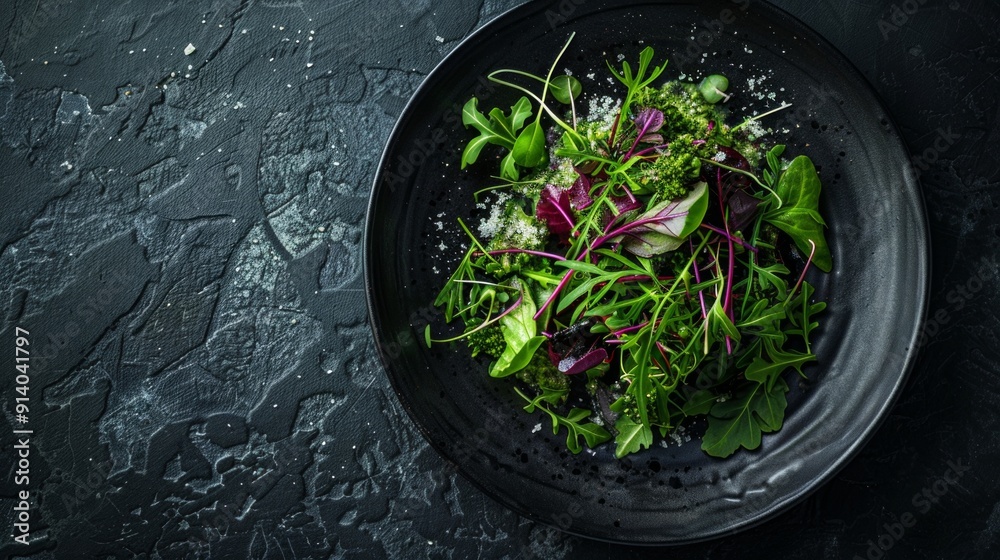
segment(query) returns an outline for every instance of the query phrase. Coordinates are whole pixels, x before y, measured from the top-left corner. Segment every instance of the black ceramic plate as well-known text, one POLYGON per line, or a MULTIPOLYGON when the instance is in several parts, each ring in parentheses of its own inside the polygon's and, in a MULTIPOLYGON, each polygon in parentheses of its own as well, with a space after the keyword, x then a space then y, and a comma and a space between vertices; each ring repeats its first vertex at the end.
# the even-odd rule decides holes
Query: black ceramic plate
POLYGON ((915 338, 925 310, 929 258, 923 206, 906 152, 875 93, 844 57, 798 21, 764 2, 639 2, 590 0, 586 2, 531 3, 507 13, 476 32, 433 71, 407 106, 389 140, 371 198, 366 233, 366 277, 372 325, 385 367, 402 404, 428 440, 460 472, 494 498, 522 514, 586 537, 645 544, 692 542, 746 528, 789 506, 831 477, 869 438, 897 395, 915 353, 915 338), (486 362, 470 359, 464 346, 424 348, 422 330, 430 319, 442 333, 439 315, 430 305, 460 256, 463 239, 455 218, 478 221, 471 191, 489 184, 489 166, 460 172, 460 150, 472 136, 460 124, 459 106, 475 94, 483 107, 508 107, 518 95, 489 85, 483 76, 505 66, 543 74, 571 32, 578 33, 560 68, 570 68, 583 82, 586 94, 620 95, 622 91, 608 81, 605 60, 634 59, 647 44, 672 61, 666 76, 698 79, 707 73, 726 73, 737 96, 729 104, 736 119, 788 101, 794 107, 765 121, 777 130, 771 140, 789 144, 789 154, 807 153, 817 164, 824 180, 823 211, 829 223, 835 271, 810 277, 829 306, 814 348, 821 362, 809 370, 809 382, 793 383, 784 429, 765 436, 760 449, 717 461, 703 454, 697 437, 682 445, 657 446, 621 461, 614 459, 613 444, 575 456, 566 452, 562 435, 553 437, 544 418, 524 413, 510 383, 488 378, 486 362))

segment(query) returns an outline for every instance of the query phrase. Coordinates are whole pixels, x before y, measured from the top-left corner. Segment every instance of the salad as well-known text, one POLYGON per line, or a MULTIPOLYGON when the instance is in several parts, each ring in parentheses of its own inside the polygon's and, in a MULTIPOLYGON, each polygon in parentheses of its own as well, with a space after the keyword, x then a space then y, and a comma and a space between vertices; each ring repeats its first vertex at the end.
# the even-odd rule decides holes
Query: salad
POLYGON ((488 375, 512 382, 528 413, 539 412, 550 418, 554 435, 565 430, 567 448, 575 453, 613 440, 618 459, 653 445, 655 437, 679 439, 699 418, 703 420, 702 450, 720 458, 759 447, 762 434, 781 429, 789 387, 785 374, 816 360, 811 341, 826 303, 814 301, 815 289, 804 277, 812 266, 829 273, 833 265, 818 204, 822 184, 813 163, 805 154, 790 158, 782 145, 766 146, 759 115, 733 125, 726 123, 729 82, 723 75, 710 75, 699 84, 660 79, 668 64, 654 64, 654 49, 644 48, 635 67, 627 61, 607 68, 625 90, 622 99, 592 97, 585 115, 581 81, 554 71, 573 40, 572 35, 544 77, 512 69, 495 70, 488 79, 524 94, 509 108, 481 108, 475 96, 463 108, 463 123, 476 134, 463 149, 462 166, 490 166, 497 180, 475 194, 484 219, 473 227, 458 219, 470 245, 435 301, 452 333, 436 338, 429 325, 424 333, 427 345, 464 341, 472 355, 489 359, 488 375))

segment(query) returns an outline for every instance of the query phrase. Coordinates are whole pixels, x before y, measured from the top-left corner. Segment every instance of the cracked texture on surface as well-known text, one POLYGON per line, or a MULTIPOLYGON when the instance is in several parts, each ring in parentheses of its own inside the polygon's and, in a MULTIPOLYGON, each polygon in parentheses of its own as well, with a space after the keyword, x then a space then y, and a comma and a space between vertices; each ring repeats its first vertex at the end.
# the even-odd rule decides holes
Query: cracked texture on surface
MULTIPOLYGON (((15 324, 30 329, 38 346, 62 339, 56 354, 32 370, 32 429, 33 542, 27 547, 0 540, 2 557, 237 558, 545 558, 663 557, 664 551, 615 547, 563 535, 502 509, 442 463, 402 411, 378 362, 366 321, 361 262, 361 236, 367 199, 383 144, 406 101, 426 75, 464 36, 521 0, 332 2, 219 0, 157 4, 17 0, 0 6, 0 341, 10 341, 15 324)), ((993 154, 998 138, 1000 67, 997 7, 984 0, 928 1, 902 21, 888 0, 804 3, 775 1, 827 37, 854 62, 882 96, 914 156, 929 162, 921 172, 935 255, 930 313, 937 321, 901 400, 871 443, 838 477, 792 510, 745 534, 669 551, 678 558, 771 557, 802 559, 860 557, 899 515, 915 509, 910 498, 943 474, 949 460, 970 465, 970 472, 894 545, 890 558, 986 557, 998 544, 1000 493, 992 475, 1000 450, 991 434, 997 428, 997 261, 990 249, 1000 236, 998 180, 993 154), (981 286, 967 298, 957 289, 975 278, 981 286)), ((10 535, 14 488, 10 476, 0 484, 0 521, 10 535)), ((6 412, 0 435, 5 450, 14 445, 6 412)), ((0 376, 5 412, 14 376, 0 376)))

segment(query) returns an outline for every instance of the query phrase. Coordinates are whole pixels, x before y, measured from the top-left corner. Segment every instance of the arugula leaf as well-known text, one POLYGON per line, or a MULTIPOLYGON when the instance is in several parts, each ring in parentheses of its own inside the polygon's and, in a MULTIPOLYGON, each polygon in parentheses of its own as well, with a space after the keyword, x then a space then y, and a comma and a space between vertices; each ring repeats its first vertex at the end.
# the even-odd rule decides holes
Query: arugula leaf
POLYGON ((650 427, 636 422, 627 416, 622 415, 615 423, 615 428, 618 432, 618 436, 615 438, 616 444, 616 458, 620 459, 629 454, 637 452, 642 448, 647 448, 652 444, 653 436, 650 427))
POLYGON ((654 67, 650 73, 649 68, 655 53, 653 48, 647 46, 640 54, 638 68, 634 74, 630 63, 623 60, 621 72, 617 71, 609 62, 608 66, 613 76, 621 82, 629 89, 621 108, 621 113, 626 115, 630 113, 631 104, 636 95, 654 81, 665 71, 667 63, 654 67))
POLYGON ((541 126, 540 119, 535 121, 526 126, 517 138, 515 142, 511 153, 515 162, 520 165, 527 168, 533 168, 542 165, 547 159, 546 141, 544 128, 541 126))
POLYGON ((776 193, 782 202, 781 208, 773 208, 764 214, 764 219, 789 235, 799 249, 807 256, 813 252, 811 241, 815 244, 815 254, 812 262, 824 272, 830 272, 832 268, 832 257, 823 232, 826 225, 818 211, 821 183, 813 162, 806 156, 798 156, 779 179, 776 193))
POLYGON ((611 434, 603 427, 591 422, 580 423, 591 416, 591 411, 577 408, 573 408, 564 416, 558 414, 540 403, 546 398, 542 396, 532 399, 515 387, 516 392, 529 403, 523 409, 530 414, 537 409, 547 414, 552 422, 552 435, 558 435, 560 426, 567 428, 567 438, 566 443, 567 447, 572 453, 577 454, 583 449, 579 442, 579 438, 583 438, 588 447, 592 448, 611 439, 611 434))
POLYGON ((714 392, 706 390, 698 390, 688 397, 682 409, 684 416, 691 416, 704 415, 709 413, 712 407, 716 402, 717 396, 714 392))
MULTIPOLYGON (((477 161, 484 147, 490 143, 513 151, 518 138, 518 133, 532 113, 531 104, 528 98, 523 96, 511 107, 510 116, 505 115, 501 109, 491 109, 489 119, 478 110, 478 98, 472 97, 463 108, 463 123, 467 128, 471 126, 480 132, 479 136, 470 141, 463 151, 461 166, 464 169, 477 161)), ((516 181, 520 174, 514 164, 514 160, 509 153, 501 164, 501 177, 516 181)))
POLYGON ((741 447, 750 450, 758 448, 761 442, 761 434, 773 432, 781 428, 787 403, 785 396, 789 386, 780 377, 769 391, 764 384, 752 384, 746 387, 731 399, 713 406, 708 421, 708 428, 703 437, 702 449, 710 455, 720 458, 728 457, 741 447))
POLYGON ((771 340, 765 340, 763 344, 769 360, 756 356, 745 372, 745 377, 749 380, 766 384, 769 391, 773 389, 775 383, 782 373, 789 368, 793 368, 804 377, 802 368, 805 364, 818 359, 813 354, 794 351, 786 351, 775 347, 771 340))

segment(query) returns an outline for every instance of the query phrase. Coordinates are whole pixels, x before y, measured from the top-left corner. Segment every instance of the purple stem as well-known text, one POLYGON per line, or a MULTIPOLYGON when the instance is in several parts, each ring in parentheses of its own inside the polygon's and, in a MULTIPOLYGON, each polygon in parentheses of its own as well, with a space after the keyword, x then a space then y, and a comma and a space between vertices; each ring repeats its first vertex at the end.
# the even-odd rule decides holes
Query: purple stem
MULTIPOLYGON (((698 294, 699 296, 700 304, 703 315, 703 319, 707 319, 707 307, 705 302, 703 290, 699 290, 698 294)), ((700 273, 697 264, 697 258, 695 258, 692 264, 694 271, 696 281, 699 285, 701 282, 700 277, 700 273)), ((693 253, 694 249, 693 241, 689 240, 690 245, 693 253)))
POLYGON ((597 239, 590 249, 595 249, 612 238, 628 233, 629 231, 648 224, 655 223, 686 216, 687 212, 670 215, 662 217, 657 217, 634 221, 620 228, 597 239))
MULTIPOLYGON (((759 249, 751 245, 743 239, 732 237, 733 241, 737 242, 745 248, 757 254, 759 253, 759 249)), ((700 226, 709 230, 719 234, 725 237, 731 237, 726 231, 704 223, 700 226)))
POLYGON ((633 154, 633 156, 641 157, 653 152, 659 149, 668 148, 670 144, 662 144, 662 145, 650 147, 633 154))
POLYGON ((810 239, 811 248, 810 255, 804 268, 792 292, 792 294, 798 291, 802 284, 815 255, 816 247, 815 243, 810 239))
POLYGON ((621 109, 616 117, 610 136, 608 144, 609 148, 614 148, 614 144, 618 130, 622 115, 621 109))
MULTIPOLYGON (((573 276, 574 271, 570 269, 563 278, 546 301, 544 303, 538 310, 534 316, 533 319, 537 321, 545 311, 553 302, 558 295, 565 287, 573 276)), ((589 253, 585 252, 582 256, 583 258, 589 253)))
POLYGON ((647 122, 642 129, 638 134, 635 141, 625 157, 624 156, 624 161, 628 161, 632 157, 633 153, 638 146, 641 140, 645 135, 649 128, 651 123, 647 122))
POLYGON ((647 322, 637 326, 627 327, 617 331, 610 333, 613 336, 617 337, 623 334, 626 334, 640 330, 650 324, 647 322))
MULTIPOLYGON (((566 220, 567 224, 570 226, 571 230, 574 230, 576 226, 574 221, 571 216, 569 216, 561 206, 557 202, 553 204, 562 217, 566 220)), ((574 232, 575 236, 579 236, 578 232, 574 232)))

